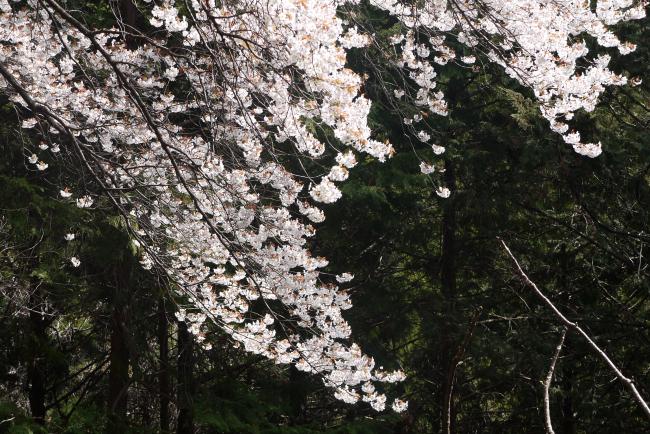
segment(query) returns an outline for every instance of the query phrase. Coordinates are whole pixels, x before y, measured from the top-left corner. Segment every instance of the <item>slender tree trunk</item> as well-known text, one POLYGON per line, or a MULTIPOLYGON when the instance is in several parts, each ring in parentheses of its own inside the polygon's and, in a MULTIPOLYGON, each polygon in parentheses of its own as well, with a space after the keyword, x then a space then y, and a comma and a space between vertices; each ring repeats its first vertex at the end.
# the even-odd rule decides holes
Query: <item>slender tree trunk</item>
POLYGON ((305 422, 305 409, 307 406, 306 398, 308 393, 304 379, 306 375, 298 370, 295 366, 290 365, 288 369, 289 375, 289 379, 290 425, 299 425, 305 422))
POLYGON ((177 390, 177 405, 178 411, 177 434, 193 434, 193 396, 194 388, 192 375, 193 359, 193 340, 185 322, 178 321, 178 367, 177 390))
POLYGON ((115 270, 115 293, 112 301, 113 307, 111 318, 110 358, 109 375, 108 414, 108 422, 107 431, 111 433, 124 432, 127 427, 127 409, 129 378, 129 367, 128 304, 128 294, 126 286, 129 281, 129 270, 118 266, 115 270))
MULTIPOLYGON (((564 363, 562 371, 562 379, 559 383, 562 393, 561 414, 562 412, 561 429, 561 434, 575 434, 576 432, 572 395, 572 387, 574 372, 571 363, 564 363)), ((570 287, 569 275, 570 269, 570 256, 566 244, 562 244, 560 248, 558 260, 559 264, 559 268, 558 285, 561 291, 561 300, 563 304, 567 303, 569 299, 570 287)), ((570 339, 566 339, 565 346, 565 354, 569 354, 570 350, 570 339)))
MULTIPOLYGON (((456 215, 456 202, 455 197, 451 196, 445 200, 443 207, 442 240, 441 273, 440 273, 442 293, 446 299, 451 300, 455 298, 456 294, 456 232, 457 228, 456 215)), ((446 185, 455 195, 456 181, 453 164, 450 160, 445 160, 445 173, 444 177, 446 185)))
POLYGON ((128 372, 129 364, 129 356, 127 343, 126 326, 126 307, 117 301, 112 314, 111 323, 112 330, 111 335, 111 346, 110 361, 108 410, 109 416, 109 421, 108 432, 111 433, 123 431, 127 425, 126 418, 129 376, 128 372))
POLYGON ((159 396, 160 418, 160 429, 162 434, 169 433, 169 402, 170 398, 169 373, 168 323, 166 313, 164 297, 159 301, 158 316, 158 332, 159 354, 160 363, 159 372, 159 396))
MULTIPOLYGON (((109 386, 109 399, 108 432, 123 432, 128 425, 127 418, 127 412, 129 377, 129 357, 127 320, 128 316, 128 298, 125 287, 122 283, 124 275, 119 274, 116 279, 116 293, 111 321, 111 344, 109 386)), ((135 48, 138 42, 127 33, 132 33, 137 23, 138 12, 132 0, 119 0, 118 9, 121 20, 126 26, 126 43, 129 48, 135 48)), ((125 270, 117 270, 118 273, 125 270)))
POLYGON ((119 0, 119 12, 125 31, 125 41, 128 48, 132 49, 137 48, 138 44, 137 38, 133 36, 134 30, 139 28, 138 21, 139 21, 140 13, 134 4, 132 0, 119 0))
POLYGON ((31 331, 30 348, 28 349, 30 353, 30 360, 28 366, 29 393, 28 393, 30 409, 32 417, 36 422, 42 425, 45 423, 45 388, 46 363, 44 349, 47 339, 46 328, 47 326, 46 321, 41 312, 42 307, 37 293, 35 293, 30 302, 31 307, 29 315, 29 320, 31 331))
MULTIPOLYGON (((442 433, 450 434, 455 432, 455 413, 453 403, 453 387, 455 375, 454 357, 455 347, 451 330, 452 321, 458 320, 454 317, 455 308, 456 286, 456 257, 457 253, 456 238, 457 225, 456 218, 456 201, 454 196, 447 199, 443 205, 442 228, 442 249, 440 274, 441 290, 445 306, 444 319, 444 327, 442 341, 442 348, 440 348, 442 377, 441 392, 441 413, 440 417, 442 433)), ((450 160, 445 160, 445 185, 455 194, 456 181, 453 164, 450 160)))

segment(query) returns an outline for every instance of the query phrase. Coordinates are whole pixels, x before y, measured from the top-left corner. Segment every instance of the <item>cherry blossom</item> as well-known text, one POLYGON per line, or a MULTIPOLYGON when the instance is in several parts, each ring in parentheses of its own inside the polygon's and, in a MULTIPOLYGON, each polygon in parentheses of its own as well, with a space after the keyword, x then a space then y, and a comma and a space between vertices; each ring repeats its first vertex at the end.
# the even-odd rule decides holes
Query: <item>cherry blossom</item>
POLYGON ((440 186, 436 189, 436 193, 439 197, 443 198, 447 198, 450 196, 451 192, 448 188, 440 186))
POLYGON ((508 75, 533 91, 539 103, 542 115, 549 121, 552 130, 561 134, 577 153, 593 158, 601 154, 601 144, 575 142, 572 136, 563 134, 570 128, 567 123, 578 110, 593 111, 600 96, 607 86, 620 86, 626 84, 628 79, 609 70, 610 55, 599 55, 590 60, 585 35, 593 37, 600 46, 614 48, 624 55, 634 51, 634 44, 620 41, 609 27, 624 21, 645 18, 645 2, 629 0, 600 0, 591 3, 581 0, 557 0, 552 2, 537 0, 491 0, 483 1, 465 0, 450 2, 443 0, 427 0, 419 7, 413 8, 406 2, 391 0, 372 0, 372 4, 399 18, 406 27, 406 33, 393 37, 392 42, 401 48, 401 62, 418 88, 415 103, 429 108, 435 114, 446 115, 446 108, 442 93, 433 90, 437 87, 435 65, 443 65, 459 56, 462 63, 475 64, 476 55, 459 55, 447 42, 450 34, 455 34, 458 40, 469 49, 479 48, 486 58, 502 66, 508 75), (416 30, 429 36, 428 41, 420 36, 416 37, 416 30), (435 53, 432 63, 429 58, 431 52, 435 53), (584 61, 588 66, 577 66, 584 61))
POLYGON ((87 208, 91 207, 93 203, 93 199, 89 196, 86 195, 77 199, 76 202, 77 207, 82 208, 87 208))
POLYGON ((431 174, 435 172, 435 166, 431 164, 423 162, 421 162, 419 168, 420 166, 420 171, 424 174, 431 174))

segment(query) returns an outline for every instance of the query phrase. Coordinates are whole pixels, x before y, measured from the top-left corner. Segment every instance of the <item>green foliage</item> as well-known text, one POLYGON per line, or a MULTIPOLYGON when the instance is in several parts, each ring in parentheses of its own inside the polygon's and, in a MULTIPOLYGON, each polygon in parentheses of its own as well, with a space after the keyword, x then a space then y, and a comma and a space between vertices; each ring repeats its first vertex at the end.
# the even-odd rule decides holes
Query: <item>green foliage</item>
POLYGON ((4 401, 0 401, 0 433, 5 434, 43 434, 47 433, 47 430, 37 424, 27 415, 12 402, 8 402, 3 400, 4 401))

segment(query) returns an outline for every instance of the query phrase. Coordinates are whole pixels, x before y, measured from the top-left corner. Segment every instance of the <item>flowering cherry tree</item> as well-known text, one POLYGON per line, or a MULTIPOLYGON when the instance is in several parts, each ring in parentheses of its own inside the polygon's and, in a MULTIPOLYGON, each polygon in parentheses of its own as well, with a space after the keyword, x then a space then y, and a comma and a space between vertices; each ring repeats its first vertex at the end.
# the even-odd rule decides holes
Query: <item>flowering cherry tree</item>
MULTIPOLYGON (((80 14, 54 0, 0 1, 0 91, 12 100, 37 144, 26 152, 26 163, 41 172, 65 163, 89 180, 83 185, 60 185, 60 198, 84 209, 108 203, 122 215, 142 256, 142 266, 165 272, 173 287, 191 301, 176 314, 204 346, 203 325, 207 320, 219 326, 248 351, 320 375, 344 402, 366 401, 378 411, 387 405, 378 383, 401 381, 405 374, 375 368, 374 360, 349 340, 351 331, 341 312, 351 307, 349 296, 339 287, 353 278, 350 274, 334 276, 321 272, 328 260, 311 255, 306 244, 325 217, 320 205, 334 202, 342 196, 336 184, 345 180, 361 155, 384 161, 394 152, 391 144, 374 139, 367 122, 371 101, 361 93, 362 77, 346 67, 347 51, 374 43, 377 36, 356 26, 347 18, 359 0, 202 0, 143 2, 137 5, 148 24, 139 26, 117 13, 113 27, 100 28, 87 25, 80 14)), ((635 48, 613 35, 608 26, 644 16, 644 4, 629 0, 588 2, 573 0, 464 1, 432 0, 420 2, 373 0, 369 4, 399 20, 403 31, 390 39, 397 66, 406 76, 405 86, 392 89, 392 97, 406 100, 433 117, 447 115, 444 93, 436 87, 437 64, 472 65, 479 59, 495 62, 523 86, 532 90, 550 127, 579 153, 593 158, 601 153, 601 143, 583 143, 578 131, 570 131, 569 123, 577 110, 592 111, 605 87, 626 84, 627 78, 608 70, 609 56, 590 57, 586 37, 626 54, 635 48), (464 45, 463 53, 458 52, 451 40, 464 45)), ((430 135, 418 126, 420 115, 403 119, 422 142, 430 142, 430 135)), ((421 162, 422 173, 434 174, 434 162, 421 162)), ((395 398, 391 408, 402 412, 408 404, 395 398)), ((443 199, 453 193, 440 184, 436 191, 443 199)), ((442 155, 444 147, 431 143, 434 155, 442 155)), ((78 267, 84 258, 70 257, 71 266, 78 267)))

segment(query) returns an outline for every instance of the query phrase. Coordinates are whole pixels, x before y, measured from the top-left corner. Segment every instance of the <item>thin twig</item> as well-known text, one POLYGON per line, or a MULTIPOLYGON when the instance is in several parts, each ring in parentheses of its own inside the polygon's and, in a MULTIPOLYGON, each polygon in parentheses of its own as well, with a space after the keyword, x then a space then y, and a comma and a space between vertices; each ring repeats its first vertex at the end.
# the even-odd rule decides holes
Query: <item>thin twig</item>
POLYGON ((534 291, 554 313, 564 325, 574 330, 584 338, 592 349, 600 356, 611 369, 622 383, 626 386, 632 396, 641 407, 646 416, 650 420, 650 408, 637 389, 632 379, 625 376, 609 357, 591 338, 583 329, 563 315, 548 297, 539 289, 535 283, 531 281, 524 271, 515 257, 504 241, 499 238, 499 240, 508 254, 515 264, 520 275, 526 284, 534 290, 534 291))
POLYGON ((6 423, 13 421, 15 418, 15 416, 1 421, 0 420, 0 425, 6 423))

